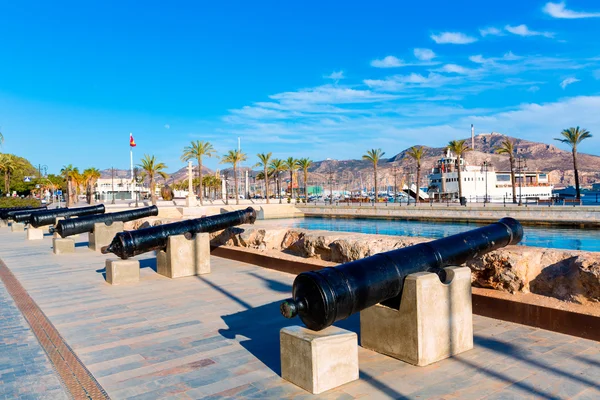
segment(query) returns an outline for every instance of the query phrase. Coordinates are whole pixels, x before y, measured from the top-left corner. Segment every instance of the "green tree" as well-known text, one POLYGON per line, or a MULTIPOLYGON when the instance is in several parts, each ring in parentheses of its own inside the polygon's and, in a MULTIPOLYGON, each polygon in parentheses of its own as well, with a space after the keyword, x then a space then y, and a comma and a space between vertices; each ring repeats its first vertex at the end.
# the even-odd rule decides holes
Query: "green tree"
POLYGON ((182 161, 186 162, 192 159, 196 159, 198 163, 198 176, 200 185, 199 188, 198 193, 201 205, 203 205, 203 194, 202 185, 203 181, 202 176, 202 157, 211 157, 217 154, 211 143, 198 140, 191 142, 189 146, 184 147, 183 153, 181 157, 182 161))
POLYGON ((424 146, 414 146, 407 150, 407 154, 415 160, 417 165, 416 172, 416 193, 415 206, 417 206, 419 202, 419 191, 421 172, 421 161, 424 156, 426 152, 424 146))
POLYGON ((11 154, 0 154, 0 169, 4 174, 4 187, 5 193, 10 193, 11 179, 14 173, 21 168, 26 167, 22 159, 11 154))
POLYGON ((462 194, 462 171, 461 160, 466 152, 471 150, 466 143, 466 140, 454 140, 449 142, 447 148, 456 155, 457 159, 456 160, 456 166, 458 174, 458 178, 459 198, 463 197, 462 194))
POLYGON ((237 174, 237 170, 239 163, 247 160, 247 155, 240 150, 236 149, 237 150, 230 150, 222 157, 221 162, 227 164, 232 164, 233 168, 234 180, 234 190, 236 201, 236 205, 239 204, 238 185, 237 174))
POLYGON ((75 183, 79 175, 79 171, 77 167, 75 167, 71 164, 68 164, 61 169, 61 174, 63 178, 67 184, 67 195, 65 199, 66 201, 66 206, 69 207, 75 204, 76 200, 74 192, 76 193, 75 183))
POLYGON ((142 170, 142 174, 141 175, 142 179, 149 179, 150 184, 151 198, 152 204, 155 205, 157 204, 157 200, 155 192, 156 186, 156 180, 157 176, 167 179, 168 175, 162 170, 168 168, 165 164, 157 161, 154 155, 151 156, 146 154, 145 153, 144 157, 138 165, 142 170))
POLYGON ((298 166, 298 160, 292 157, 288 157, 284 162, 284 166, 287 171, 289 171, 290 175, 290 197, 293 198, 294 191, 293 188, 293 175, 296 170, 297 170, 298 166))
POLYGON ((267 204, 271 203, 270 202, 269 197, 269 175, 268 171, 270 160, 271 162, 272 152, 267 153, 261 153, 257 154, 259 161, 254 167, 263 167, 263 176, 265 180, 265 195, 267 204))
POLYGON ((366 154, 362 156, 362 159, 370 161, 373 165, 374 175, 374 182, 375 202, 378 198, 378 184, 377 177, 378 179, 377 173, 378 163, 385 154, 381 149, 370 149, 366 154))
POLYGON ((516 190, 515 167, 515 151, 514 142, 507 138, 501 142, 501 144, 495 149, 495 153, 500 154, 507 154, 509 157, 511 176, 512 193, 513 203, 517 204, 516 190))
POLYGON ((100 171, 96 168, 92 167, 84 170, 82 176, 83 180, 86 190, 86 199, 88 204, 93 204, 95 199, 94 196, 94 186, 97 181, 101 176, 100 171))
POLYGON ((305 201, 308 201, 308 170, 312 164, 312 160, 308 158, 302 158, 298 160, 298 164, 299 168, 303 171, 304 187, 305 201))
POLYGON ((2 133, 0 131, 0 145, 1 147, 4 142, 4 138, 2 133))
POLYGON ((578 126, 565 129, 561 132, 562 138, 555 138, 555 140, 568 144, 572 149, 572 154, 573 160, 575 181, 576 187, 576 197, 579 201, 581 197, 580 190, 580 185, 578 172, 577 159, 577 146, 584 140, 592 137, 591 133, 585 129, 581 128, 578 126))
POLYGON ((285 171, 285 166, 283 160, 275 158, 271 162, 269 166, 271 171, 271 174, 274 178, 276 182, 276 186, 278 194, 279 201, 280 205, 282 203, 281 194, 281 178, 280 176, 281 172, 285 171))

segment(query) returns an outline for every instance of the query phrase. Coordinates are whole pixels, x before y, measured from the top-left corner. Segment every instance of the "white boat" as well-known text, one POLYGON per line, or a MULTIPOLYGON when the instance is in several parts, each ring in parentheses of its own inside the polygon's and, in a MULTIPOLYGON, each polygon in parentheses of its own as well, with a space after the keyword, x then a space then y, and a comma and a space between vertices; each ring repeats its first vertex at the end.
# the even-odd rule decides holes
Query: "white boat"
MULTIPOLYGON (((471 166, 461 157, 461 165, 462 193, 467 202, 512 202, 511 171, 496 171, 491 165, 471 166)), ((446 154, 436 162, 428 176, 428 195, 434 201, 442 201, 458 199, 458 173, 456 165, 457 157, 447 149, 446 154)), ((553 186, 549 182, 549 177, 547 173, 538 171, 528 171, 515 171, 516 198, 523 202, 541 200, 551 200, 553 186)))

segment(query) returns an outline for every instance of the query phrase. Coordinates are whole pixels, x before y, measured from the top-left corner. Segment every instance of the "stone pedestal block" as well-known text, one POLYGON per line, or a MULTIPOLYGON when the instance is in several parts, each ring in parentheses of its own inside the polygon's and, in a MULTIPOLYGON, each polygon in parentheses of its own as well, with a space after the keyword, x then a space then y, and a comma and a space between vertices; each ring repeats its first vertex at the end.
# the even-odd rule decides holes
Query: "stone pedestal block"
POLYGON ((195 207, 198 205, 198 201, 195 195, 191 196, 187 196, 186 199, 186 207, 195 207))
POLYGON ((44 230, 40 228, 36 228, 30 227, 27 230, 27 240, 42 240, 44 237, 44 230))
POLYGON ((198 233, 191 239, 187 239, 184 235, 170 236, 168 240, 167 250, 157 252, 157 272, 160 274, 170 278, 175 278, 206 274, 210 273, 210 242, 208 233, 198 233))
POLYGON ((107 259, 105 263, 106 275, 106 280, 109 284, 113 285, 130 284, 139 282, 140 270, 140 266, 139 261, 135 260, 107 259))
POLYGON ((8 224, 8 220, 4 219, 0 219, 0 228, 5 228, 9 226, 8 224))
POLYGON ((53 238, 53 253, 58 254, 75 253, 75 244, 74 240, 67 238, 53 238))
POLYGON ((25 225, 24 223, 20 223, 12 222, 11 225, 11 232, 21 232, 25 231, 25 225))
POLYGON ((110 225, 106 225, 105 223, 98 223, 94 224, 94 229, 92 233, 88 233, 88 246, 90 250, 96 251, 100 251, 102 247, 107 246, 111 243, 116 234, 124 230, 124 222, 114 222, 110 225))
POLYGON ((446 267, 447 283, 442 283, 436 274, 424 272, 409 275, 405 280, 400 308, 396 310, 379 304, 360 312, 361 346, 398 359, 414 365, 423 366, 433 363, 473 348, 473 336, 470 269, 466 267, 446 267))
POLYGON ((283 328, 280 332, 280 343, 281 373, 283 378, 313 394, 318 394, 355 380, 359 378, 358 357, 358 346, 356 333, 332 326, 318 332, 312 331, 306 328, 298 326, 283 328))

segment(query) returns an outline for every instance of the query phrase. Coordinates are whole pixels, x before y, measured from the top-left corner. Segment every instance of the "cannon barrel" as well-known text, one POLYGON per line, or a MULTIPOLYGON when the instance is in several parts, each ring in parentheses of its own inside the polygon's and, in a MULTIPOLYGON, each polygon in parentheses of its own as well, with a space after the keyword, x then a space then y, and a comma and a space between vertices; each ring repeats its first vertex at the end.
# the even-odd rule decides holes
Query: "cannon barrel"
POLYGON ((22 210, 11 211, 7 213, 9 219, 11 219, 15 222, 19 223, 28 222, 32 214, 36 212, 48 210, 46 206, 42 206, 44 207, 33 208, 22 210))
POLYGON ((293 298, 283 301, 279 309, 284 317, 291 318, 299 315, 303 323, 311 330, 321 330, 360 311, 379 303, 399 310, 404 280, 410 274, 420 272, 433 272, 438 274, 441 280, 445 281, 444 267, 462 264, 468 260, 509 245, 516 244, 522 239, 523 231, 521 224, 513 218, 504 218, 499 221, 483 227, 429 242, 381 253, 335 267, 324 268, 320 270, 300 273, 294 280, 292 292, 293 298))
POLYGON ((251 206, 244 210, 236 211, 202 218, 186 220, 133 231, 126 231, 117 234, 109 246, 103 247, 102 254, 113 253, 123 259, 126 259, 149 251, 166 249, 169 236, 182 235, 190 236, 194 234, 203 232, 210 233, 225 229, 230 227, 247 223, 254 223, 256 219, 256 212, 251 206))
POLYGON ((20 211, 32 211, 45 209, 47 208, 46 206, 36 207, 29 206, 25 206, 23 207, 14 207, 4 208, 0 209, 0 219, 4 219, 4 220, 8 219, 12 217, 12 213, 20 211))
POLYGON ((67 218, 77 216, 77 217, 95 214, 102 214, 105 212, 105 208, 103 204, 77 208, 61 208, 38 211, 31 214, 29 219, 29 223, 32 227, 37 228, 41 226, 54 225, 58 217, 62 217, 67 218))
POLYGON ((54 228, 51 229, 51 233, 57 232, 62 238, 86 232, 92 232, 96 223, 106 223, 108 226, 114 222, 125 222, 152 216, 157 216, 159 211, 157 206, 153 206, 119 212, 104 214, 98 214, 85 216, 72 219, 64 220, 59 221, 54 228))

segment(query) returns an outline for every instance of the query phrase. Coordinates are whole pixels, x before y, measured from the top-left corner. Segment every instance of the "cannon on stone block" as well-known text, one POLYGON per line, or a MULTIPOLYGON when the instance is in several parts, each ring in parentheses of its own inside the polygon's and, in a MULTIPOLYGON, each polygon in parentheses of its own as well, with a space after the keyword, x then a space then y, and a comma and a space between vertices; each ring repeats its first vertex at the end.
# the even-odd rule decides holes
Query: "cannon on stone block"
POLYGON ((35 211, 44 209, 48 208, 46 206, 40 207, 36 207, 34 208, 30 206, 26 206, 24 207, 15 207, 1 208, 0 211, 0 219, 5 220, 9 219, 11 218, 11 214, 12 212, 21 211, 35 211))
POLYGON ((29 224, 34 228, 56 224, 57 218, 61 217, 64 218, 79 217, 96 214, 102 214, 105 212, 105 208, 103 204, 93 206, 74 208, 60 208, 47 210, 43 210, 31 213, 28 220, 29 224))
POLYGON ((103 254, 113 253, 124 260, 137 255, 156 250, 165 250, 169 242, 169 237, 185 235, 188 239, 199 233, 211 233, 238 225, 249 223, 254 223, 256 219, 256 212, 251 206, 246 209, 202 218, 193 219, 136 230, 118 233, 114 238, 110 245, 102 249, 103 254))
POLYGON ((446 282, 445 267, 461 265, 468 260, 506 246, 519 243, 523 236, 523 230, 521 224, 513 218, 504 218, 499 221, 483 227, 429 242, 378 254, 338 266, 299 274, 294 280, 291 299, 285 300, 280 307, 281 314, 288 319, 298 315, 307 328, 316 331, 323 330, 337 321, 345 319, 351 315, 379 304, 399 311, 405 280, 409 274, 432 272, 437 274, 442 282, 446 282))
POLYGON ((19 223, 23 223, 29 221, 31 214, 35 212, 47 210, 46 206, 41 207, 27 208, 16 210, 6 211, 6 219, 11 219, 15 222, 19 223))
POLYGON ((126 222, 152 216, 157 216, 159 211, 157 206, 152 206, 119 212, 103 214, 97 214, 84 216, 72 219, 67 219, 59 221, 54 228, 50 229, 51 233, 57 232, 62 238, 82 233, 93 232, 96 224, 105 224, 109 226, 115 222, 126 222))

